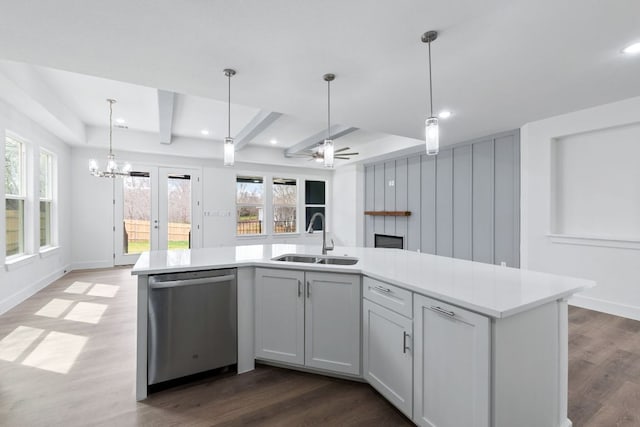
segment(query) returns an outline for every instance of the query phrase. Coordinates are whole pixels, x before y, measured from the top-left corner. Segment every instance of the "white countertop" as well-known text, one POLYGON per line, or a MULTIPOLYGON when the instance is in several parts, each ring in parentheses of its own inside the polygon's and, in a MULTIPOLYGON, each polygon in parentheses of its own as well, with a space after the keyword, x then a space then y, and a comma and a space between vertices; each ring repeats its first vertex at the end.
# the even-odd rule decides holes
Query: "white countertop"
POLYGON ((131 273, 137 275, 149 275, 176 272, 251 266, 337 272, 360 274, 396 285, 426 296, 431 297, 495 318, 503 318, 561 298, 565 298, 584 289, 596 286, 594 281, 530 271, 396 249, 349 247, 336 247, 329 255, 359 257, 359 263, 349 266, 312 264, 274 261, 270 258, 285 254, 304 254, 321 255, 320 245, 309 246, 304 245, 274 244, 270 245, 255 245, 145 252, 140 256, 131 273))

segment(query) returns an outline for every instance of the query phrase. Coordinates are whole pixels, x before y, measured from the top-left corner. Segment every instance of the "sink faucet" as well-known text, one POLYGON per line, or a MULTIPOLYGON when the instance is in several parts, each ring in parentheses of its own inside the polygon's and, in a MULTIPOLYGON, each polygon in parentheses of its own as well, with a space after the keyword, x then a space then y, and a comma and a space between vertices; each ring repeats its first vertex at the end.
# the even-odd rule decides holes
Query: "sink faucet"
POLYGON ((327 256, 327 251, 334 250, 334 243, 332 238, 329 246, 327 246, 326 237, 326 229, 325 216, 321 212, 317 212, 312 215, 310 221, 309 226, 307 230, 308 233, 313 233, 314 229, 313 230, 313 225, 316 217, 320 217, 322 224, 322 235, 323 239, 322 246, 322 254, 327 256))

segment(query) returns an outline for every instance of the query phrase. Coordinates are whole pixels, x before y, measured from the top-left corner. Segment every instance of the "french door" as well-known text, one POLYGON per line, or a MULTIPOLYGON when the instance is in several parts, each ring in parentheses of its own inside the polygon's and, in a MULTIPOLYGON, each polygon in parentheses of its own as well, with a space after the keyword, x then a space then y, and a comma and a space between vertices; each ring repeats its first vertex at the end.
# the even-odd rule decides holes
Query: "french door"
POLYGON ((200 170, 194 169, 159 167, 138 167, 130 176, 116 182, 114 238, 114 265, 134 264, 142 252, 155 250, 178 249, 187 249, 201 246, 200 214, 200 170))

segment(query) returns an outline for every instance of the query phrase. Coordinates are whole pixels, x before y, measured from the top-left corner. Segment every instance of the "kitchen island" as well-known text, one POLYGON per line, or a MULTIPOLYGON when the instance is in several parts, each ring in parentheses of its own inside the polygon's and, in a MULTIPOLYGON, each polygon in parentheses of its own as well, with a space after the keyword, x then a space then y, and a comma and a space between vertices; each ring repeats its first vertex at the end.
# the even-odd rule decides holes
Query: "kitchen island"
POLYGON ((137 399, 144 399, 147 394, 147 332, 149 277, 159 274, 236 268, 237 278, 238 373, 253 369, 255 360, 330 375, 366 380, 417 424, 435 426, 451 425, 502 426, 571 426, 567 413, 567 297, 595 284, 589 281, 395 249, 336 247, 331 256, 358 258, 357 264, 348 265, 277 261, 272 259, 283 255, 310 254, 322 258, 320 247, 282 244, 210 248, 175 251, 156 251, 142 254, 132 271, 138 278, 137 399))

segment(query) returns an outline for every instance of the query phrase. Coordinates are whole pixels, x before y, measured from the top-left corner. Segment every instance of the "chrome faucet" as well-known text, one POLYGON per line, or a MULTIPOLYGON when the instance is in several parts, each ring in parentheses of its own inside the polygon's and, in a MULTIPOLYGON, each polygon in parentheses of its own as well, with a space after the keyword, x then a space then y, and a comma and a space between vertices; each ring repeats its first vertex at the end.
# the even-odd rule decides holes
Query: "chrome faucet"
POLYGON ((322 254, 327 256, 327 251, 334 250, 334 243, 332 238, 329 246, 327 246, 326 239, 326 229, 325 216, 321 212, 317 212, 312 215, 310 221, 309 226, 307 230, 308 233, 313 233, 314 229, 313 230, 313 225, 316 217, 321 217, 323 238, 322 241, 322 254))

